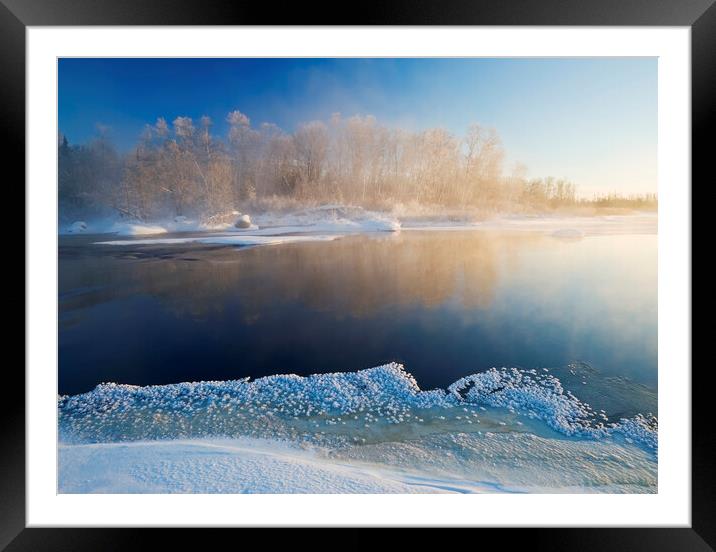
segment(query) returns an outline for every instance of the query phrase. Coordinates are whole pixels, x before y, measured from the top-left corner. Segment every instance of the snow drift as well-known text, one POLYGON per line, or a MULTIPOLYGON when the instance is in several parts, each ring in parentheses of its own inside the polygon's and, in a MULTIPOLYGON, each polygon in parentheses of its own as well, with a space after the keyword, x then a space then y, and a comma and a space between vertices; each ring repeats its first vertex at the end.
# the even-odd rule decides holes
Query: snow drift
POLYGON ((250 381, 246 379, 218 382, 201 382, 142 387, 109 383, 99 385, 88 393, 58 398, 60 437, 67 442, 108 442, 147 439, 228 436, 294 437, 299 431, 316 426, 318 418, 339 430, 330 432, 336 437, 357 436, 363 432, 351 427, 342 433, 343 421, 367 417, 378 427, 420 424, 426 420, 446 418, 444 413, 468 407, 488 407, 507 410, 527 419, 536 419, 565 436, 587 439, 599 439, 623 436, 653 451, 657 445, 656 421, 642 416, 609 424, 589 406, 561 387, 560 381, 552 375, 516 369, 494 369, 462 378, 444 390, 421 391, 413 377, 400 364, 392 363, 383 366, 349 373, 318 374, 306 377, 294 375, 273 375, 250 381))
POLYGON ((396 363, 360 371, 309 376, 277 375, 260 378, 141 387, 103 383, 86 394, 58 397, 60 448, 60 492, 575 492, 655 492, 656 488, 657 420, 641 415, 610 424, 572 394, 563 390, 557 377, 514 369, 494 369, 459 379, 446 390, 421 390, 412 376, 396 363))

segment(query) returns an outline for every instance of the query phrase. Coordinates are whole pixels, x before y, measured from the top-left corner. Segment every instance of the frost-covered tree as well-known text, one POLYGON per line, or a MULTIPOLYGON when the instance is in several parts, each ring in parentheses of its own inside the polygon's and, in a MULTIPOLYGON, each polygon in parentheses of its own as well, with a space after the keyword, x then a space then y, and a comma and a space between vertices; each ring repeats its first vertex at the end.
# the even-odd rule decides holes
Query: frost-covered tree
POLYGON ((104 213, 110 209, 121 178, 122 160, 105 133, 85 145, 70 145, 66 136, 62 136, 58 148, 58 201, 61 218, 78 216, 88 212, 104 213))
MULTIPOLYGON (((505 174, 503 146, 497 131, 473 123, 462 137, 440 128, 413 131, 385 126, 372 116, 331 116, 327 122, 313 121, 298 126, 291 134, 268 122, 254 128, 248 116, 236 109, 224 117, 229 130, 223 138, 212 133, 213 120, 205 114, 195 123, 191 117, 179 115, 169 125, 163 117, 145 126, 133 150, 120 155, 110 142, 108 129, 98 128, 98 135, 86 145, 73 145, 61 134, 58 139, 59 197, 61 214, 67 218, 83 212, 103 213, 114 212, 131 219, 146 220, 182 215, 210 218, 242 209, 243 204, 278 197, 305 203, 341 202, 381 209, 403 204, 488 211, 545 210, 579 204, 574 184, 559 178, 527 178, 527 168, 518 164, 505 174)), ((591 204, 603 206, 623 205, 622 197, 606 196, 594 199, 591 204)), ((655 198, 631 198, 632 205, 655 205, 655 198)))
POLYGON ((301 188, 300 192, 304 197, 321 196, 321 186, 324 174, 324 166, 328 149, 328 134, 326 125, 319 121, 313 121, 300 126, 293 136, 295 155, 300 177, 301 188))

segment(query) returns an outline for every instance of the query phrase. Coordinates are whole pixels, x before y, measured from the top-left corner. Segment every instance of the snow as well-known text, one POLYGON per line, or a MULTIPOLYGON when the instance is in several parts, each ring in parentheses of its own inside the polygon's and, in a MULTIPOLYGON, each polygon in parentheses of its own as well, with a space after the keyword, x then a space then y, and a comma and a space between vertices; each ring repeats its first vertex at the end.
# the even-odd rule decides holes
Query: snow
POLYGON ((112 219, 99 219, 101 220, 77 221, 67 226, 60 227, 60 234, 73 234, 77 233, 94 234, 100 234, 109 233, 132 236, 138 236, 167 233, 169 231, 167 228, 173 226, 180 226, 184 224, 183 222, 156 223, 147 223, 120 221, 112 219))
POLYGON ((652 493, 656 491, 656 464, 642 451, 607 443, 591 443, 550 440, 522 433, 486 433, 480 435, 463 433, 429 436, 421 440, 387 442, 336 449, 301 446, 283 441, 242 437, 235 439, 198 439, 69 445, 59 445, 59 493, 454 493, 520 493, 531 492, 652 493))
POLYGON ((87 224, 83 221, 75 221, 70 227, 69 232, 72 233, 78 233, 85 232, 87 229, 87 224))
MULTIPOLYGON (((99 385, 92 391, 80 395, 60 397, 58 401, 60 433, 65 441, 94 442, 221 435, 262 435, 270 438, 294 435, 300 425, 292 422, 299 417, 323 416, 333 423, 337 417, 368 416, 365 421, 390 426, 412 421, 415 414, 434 419, 464 407, 486 406, 510 411, 566 436, 592 440, 627 437, 647 450, 656 451, 657 433, 655 422, 640 416, 606 426, 595 411, 563 388, 558 378, 549 374, 514 368, 492 369, 461 378, 446 389, 421 390, 412 375, 396 362, 384 365, 354 372, 328 373, 302 377, 293 374, 268 376, 252 381, 246 379, 215 382, 200 382, 141 387, 108 383, 99 385)), ((349 435, 357 435, 355 427, 346 427, 349 435)))
POLYGON ((247 229, 252 227, 250 216, 246 214, 239 216, 237 220, 234 225, 236 228, 243 229, 247 229))
MULTIPOLYGON (((180 232, 196 232, 234 229, 234 224, 240 217, 248 217, 237 212, 227 215, 232 222, 224 222, 213 220, 209 222, 192 219, 185 216, 177 216, 170 219, 147 222, 107 219, 100 219, 87 222, 78 221, 66 227, 60 228, 60 234, 66 234, 77 233, 81 223, 83 226, 80 231, 91 234, 101 234, 108 233, 126 236, 138 236, 180 232)), ((248 229, 257 229, 258 227, 250 223, 250 218, 248 229)))
POLYGON ((314 452, 282 443, 256 439, 226 440, 164 441, 115 444, 60 446, 59 492, 68 493, 359 493, 399 493, 432 492, 429 487, 412 485, 401 479, 399 473, 328 461, 314 452))
POLYGON ((65 492, 481 492, 567 492, 568 488, 588 492, 656 492, 657 421, 638 416, 607 425, 590 407, 563 389, 557 377, 534 370, 494 369, 462 378, 444 390, 421 390, 413 377, 398 364, 393 363, 356 372, 321 374, 304 377, 289 374, 229 381, 186 383, 144 387, 103 383, 86 394, 58 397, 60 448, 60 491, 65 492))
POLYGON ((95 242, 104 245, 146 245, 191 243, 249 245, 266 245, 304 241, 324 241, 355 234, 393 233, 402 231, 448 231, 491 230, 537 232, 559 239, 574 240, 587 236, 617 234, 657 234, 658 218, 654 212, 631 215, 567 217, 561 216, 508 216, 476 222, 444 220, 434 217, 429 220, 412 218, 399 219, 390 213, 369 211, 359 207, 340 205, 326 205, 287 213, 265 212, 252 216, 234 211, 201 221, 178 216, 170 220, 151 223, 135 223, 110 221, 76 222, 60 232, 65 233, 114 234, 141 238, 132 240, 103 240, 95 242), (190 233, 199 235, 167 238, 163 240, 142 237, 164 233, 190 233))
POLYGON ((87 223, 77 222, 70 226, 61 228, 60 233, 79 233, 100 234, 109 233, 121 236, 146 236, 170 233, 190 233, 203 235, 168 239, 102 240, 95 243, 106 245, 147 245, 193 243, 247 245, 265 245, 303 241, 323 241, 351 234, 362 233, 395 232, 400 231, 400 222, 388 215, 367 211, 361 208, 336 205, 326 205, 289 213, 263 213, 255 217, 235 211, 210 217, 205 220, 196 220, 183 216, 177 216, 172 219, 147 223, 105 220, 98 220, 87 223), (300 238, 295 236, 310 236, 310 238, 300 238))
POLYGON ((633 215, 591 216, 504 216, 477 222, 402 220, 401 225, 402 230, 460 231, 465 230, 497 230, 535 232, 551 235, 556 238, 580 238, 585 236, 623 234, 657 234, 658 218, 657 213, 642 213, 633 215))
POLYGON ((101 245, 116 245, 120 246, 139 245, 170 245, 190 243, 211 244, 242 246, 270 245, 301 242, 318 241, 329 241, 341 237, 337 235, 280 235, 276 236, 250 235, 220 234, 207 236, 196 236, 177 238, 143 239, 135 240, 115 240, 96 242, 95 243, 101 245))
POLYGON ((285 214, 275 213, 265 213, 254 218, 260 227, 290 227, 292 231, 352 233, 359 232, 395 232, 400 230, 401 225, 398 219, 386 213, 380 213, 366 210, 360 207, 340 205, 324 205, 319 207, 311 208, 285 214))
MULTIPOLYGON (((106 383, 83 395, 58 397, 59 429, 60 492, 307 492, 318 493, 501 492, 656 492, 657 421, 641 415, 607 425, 591 407, 563 389, 560 380, 548 373, 503 368, 466 376, 445 389, 421 390, 413 377, 400 364, 392 363, 365 370, 303 377, 290 374, 221 382, 200 382, 144 387, 106 383)), ((506 230, 537 232, 559 239, 580 239, 585 236, 621 233, 656 233, 657 215, 597 217, 508 217, 475 223, 400 221, 387 215, 338 204, 286 214, 266 213, 254 217, 249 229, 237 229, 232 225, 243 216, 238 211, 210 223, 224 231, 207 232, 208 225, 180 217, 160 224, 88 223, 82 232, 95 233, 100 229, 140 238, 95 241, 99 244, 122 246, 195 243, 250 246, 333 240, 350 234, 423 230, 506 230), (140 237, 168 232, 187 232, 179 237, 140 237)))
POLYGON ((231 218, 235 223, 226 222, 226 217, 215 218, 209 223, 198 223, 178 216, 171 224, 165 223, 159 226, 116 225, 112 228, 116 233, 135 236, 152 233, 175 232, 204 232, 204 235, 159 239, 109 240, 95 242, 102 245, 164 245, 188 243, 219 244, 246 246, 267 245, 311 241, 325 241, 356 233, 397 232, 400 228, 400 222, 381 214, 366 211, 360 208, 334 205, 333 204, 286 214, 267 213, 254 217, 258 224, 253 224, 250 216, 236 213, 231 218), (211 233, 206 230, 223 230, 223 232, 211 233))
POLYGON ((164 227, 159 225, 120 223, 116 223, 113 227, 113 232, 124 235, 142 236, 143 235, 151 235, 167 233, 167 229, 164 227))

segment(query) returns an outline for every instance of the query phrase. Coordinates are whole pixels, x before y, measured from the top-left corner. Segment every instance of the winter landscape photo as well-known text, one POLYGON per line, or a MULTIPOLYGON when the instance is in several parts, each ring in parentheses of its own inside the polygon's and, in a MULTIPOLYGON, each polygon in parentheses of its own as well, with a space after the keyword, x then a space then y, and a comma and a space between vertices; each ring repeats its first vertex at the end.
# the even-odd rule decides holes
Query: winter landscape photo
POLYGON ((658 493, 657 236, 657 58, 58 58, 57 190, 58 210, 58 493, 658 493))

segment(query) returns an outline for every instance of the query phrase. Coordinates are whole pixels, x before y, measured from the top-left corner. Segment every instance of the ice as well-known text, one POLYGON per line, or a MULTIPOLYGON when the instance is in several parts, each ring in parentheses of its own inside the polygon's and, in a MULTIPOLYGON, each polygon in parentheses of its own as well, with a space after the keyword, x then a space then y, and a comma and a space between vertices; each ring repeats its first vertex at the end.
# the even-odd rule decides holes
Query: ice
POLYGON ((337 235, 281 235, 275 236, 224 234, 218 234, 207 236, 191 236, 176 238, 143 239, 127 240, 114 240, 95 242, 100 245, 128 246, 135 245, 171 245, 191 243, 242 246, 272 245, 289 243, 319 241, 329 241, 341 237, 337 235))
POLYGON ((95 234, 101 234, 108 233, 131 236, 140 236, 166 233, 170 230, 166 229, 173 224, 179 225, 184 224, 180 222, 176 223, 171 222, 167 223, 149 223, 133 222, 111 219, 99 219, 101 220, 77 221, 66 227, 61 227, 60 234, 72 234, 76 233, 95 234))
POLYGON ((657 450, 657 434, 655 425, 642 416, 607 425, 602 422, 602 418, 587 404, 581 401, 568 391, 564 390, 559 378, 532 370, 527 371, 514 368, 498 370, 494 368, 485 372, 462 378, 450 386, 448 390, 457 400, 473 404, 488 405, 494 407, 506 408, 543 421, 551 428, 565 435, 592 438, 602 438, 620 435, 637 441, 647 448, 657 450))
POLYGON ((103 383, 86 394, 59 397, 59 490, 66 493, 113 492, 282 493, 539 492, 654 493, 657 488, 657 421, 641 415, 609 425, 602 424, 591 408, 563 389, 558 379, 535 370, 496 369, 462 378, 445 390, 422 391, 413 377, 398 364, 393 363, 361 371, 307 376, 277 375, 252 380, 201 382, 143 387, 103 383))
POLYGON ((60 436, 67 442, 100 442, 217 436, 245 436, 294 439, 300 436, 309 440, 343 442, 352 437, 371 440, 420 435, 425 429, 447 429, 467 426, 467 420, 455 420, 456 409, 491 407, 491 415, 483 424, 502 428, 501 422, 510 422, 509 429, 514 429, 515 416, 530 422, 529 429, 548 436, 551 430, 566 437, 592 440, 629 438, 637 445, 655 453, 657 446, 656 420, 641 416, 609 425, 588 406, 562 387, 560 381, 552 375, 516 369, 493 369, 459 379, 445 390, 422 391, 413 377, 399 364, 389 364, 355 372, 323 374, 302 377, 295 375, 275 375, 252 380, 188 383, 141 387, 109 383, 100 385, 86 394, 61 397, 58 402, 60 436), (339 417, 353 420, 347 427, 336 423, 339 417), (329 426, 326 439, 315 428, 329 426), (415 417, 425 419, 424 425, 413 423, 415 417))
POLYGON ((644 213, 632 215, 597 216, 566 216, 550 215, 530 216, 526 215, 504 216, 478 221, 466 221, 405 219, 401 220, 401 229, 409 231, 421 230, 442 231, 483 230, 498 230, 536 232, 551 235, 558 238, 568 238, 573 239, 587 236, 625 234, 656 234, 658 226, 658 217, 656 213, 644 213))
MULTIPOLYGON (((180 215, 168 219, 146 222, 109 218, 91 220, 87 222, 78 221, 69 226, 61 227, 60 234, 68 234, 81 232, 92 234, 113 234, 125 236, 139 236, 183 232, 204 232, 220 230, 234 230, 234 224, 239 217, 240 213, 226 215, 230 218, 230 222, 223 221, 225 217, 213 218, 206 220, 195 219, 180 215)), ((249 224, 248 229, 258 229, 257 225, 249 224)))
MULTIPOLYGON (((109 233, 140 237, 136 240, 103 240, 96 242, 105 245, 145 245, 194 243, 246 245, 263 245, 307 241, 296 236, 310 236, 311 241, 324 241, 347 235, 360 234, 394 233, 401 231, 436 231, 497 230, 539 232, 559 239, 572 240, 588 236, 611 234, 655 234, 657 230, 657 214, 570 217, 548 216, 515 216, 476 221, 439 220, 434 217, 429 220, 405 218, 401 219, 389 213, 369 211, 359 207, 340 205, 325 205, 291 212, 266 211, 252 216, 233 211, 199 220, 181 216, 168 220, 149 223, 104 220, 85 223, 83 232, 93 234, 109 233), (167 238, 163 240, 141 237, 163 233, 192 233, 192 236, 167 238)), ((71 227, 64 232, 72 233, 71 227)))
POLYGON ((129 223, 117 223, 112 226, 112 232, 123 235, 137 236, 161 234, 166 233, 168 230, 163 226, 151 224, 129 223))
POLYGON ((99 240, 95 243, 103 245, 165 245, 189 243, 220 244, 243 246, 267 245, 305 241, 325 241, 351 234, 393 232, 400 231, 400 223, 389 215, 367 211, 362 208, 338 205, 327 205, 288 213, 265 212, 254 217, 234 211, 197 220, 178 215, 172 219, 150 223, 101 220, 85 226, 87 232, 93 234, 111 233, 123 236, 139 236, 138 240, 99 240), (153 238, 140 238, 144 236, 165 233, 183 233, 192 235, 159 239, 153 238))
POLYGON ((83 221, 75 221, 70 227, 69 232, 72 233, 78 233, 85 232, 87 229, 87 224, 83 221))
MULTIPOLYGON (((255 217, 259 224, 253 224, 250 215, 233 215, 232 220, 236 220, 235 224, 226 223, 226 217, 215 218, 198 226, 190 221, 184 220, 180 222, 188 232, 190 228, 195 230, 222 229, 230 232, 161 239, 107 240, 95 242, 102 245, 166 245, 187 243, 220 244, 243 246, 267 245, 311 241, 326 241, 336 239, 342 236, 358 233, 393 232, 400 230, 400 223, 384 215, 366 211, 361 208, 336 205, 328 205, 285 214, 267 213, 255 217)), ((176 224, 170 230, 178 231, 176 224)))

